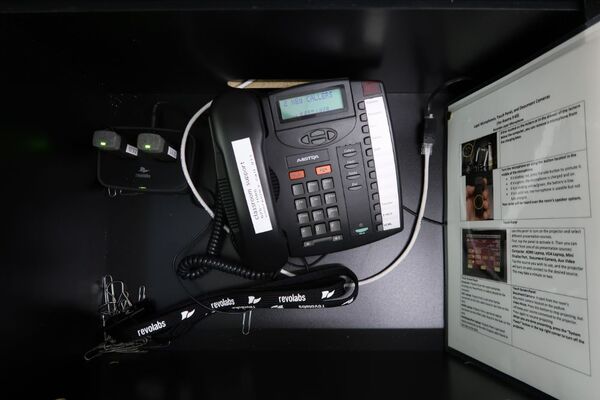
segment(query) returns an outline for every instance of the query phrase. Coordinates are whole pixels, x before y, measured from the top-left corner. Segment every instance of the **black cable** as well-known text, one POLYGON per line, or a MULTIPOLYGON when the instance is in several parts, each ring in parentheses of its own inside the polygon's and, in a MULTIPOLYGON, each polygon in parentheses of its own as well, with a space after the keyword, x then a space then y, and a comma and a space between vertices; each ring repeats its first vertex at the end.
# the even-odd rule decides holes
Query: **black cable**
POLYGON ((185 285, 180 277, 177 273, 177 265, 180 257, 185 253, 189 252, 197 243, 202 237, 206 231, 211 225, 210 220, 194 237, 188 244, 181 248, 179 252, 173 257, 172 262, 172 267, 175 274, 178 282, 182 288, 187 294, 191 300, 192 300, 204 309, 211 312, 215 312, 216 311, 200 302, 188 289, 185 285))
POLYGON ((314 266, 322 260, 327 254, 322 254, 324 255, 318 255, 316 259, 311 262, 307 261, 306 257, 300 257, 300 258, 303 262, 303 264, 298 264, 288 260, 286 264, 299 268, 303 268, 312 267, 314 266))
POLYGON ((432 101, 437 94, 448 87, 454 84, 465 81, 471 80, 471 77, 462 76, 447 81, 442 84, 436 88, 433 92, 431 92, 427 99, 426 106, 426 116, 431 114, 431 109, 432 101))
POLYGON ((225 238, 225 216, 221 194, 217 192, 217 199, 213 227, 207 248, 207 254, 203 255, 189 255, 182 259, 178 264, 176 272, 182 279, 193 280, 199 278, 212 270, 217 270, 251 280, 273 280, 280 272, 260 272, 246 267, 240 264, 222 259, 220 255, 225 238))
MULTIPOLYGON (((422 220, 433 224, 444 226, 446 224, 443 222, 439 221, 425 217, 423 217, 422 220)), ((414 211, 406 206, 401 207, 410 214, 416 217, 418 214, 414 211)))

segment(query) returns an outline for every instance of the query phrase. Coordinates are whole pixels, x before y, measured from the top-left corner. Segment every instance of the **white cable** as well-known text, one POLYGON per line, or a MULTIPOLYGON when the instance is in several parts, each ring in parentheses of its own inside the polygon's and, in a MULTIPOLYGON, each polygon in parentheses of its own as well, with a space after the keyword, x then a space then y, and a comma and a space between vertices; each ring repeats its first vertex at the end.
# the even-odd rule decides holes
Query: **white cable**
POLYGON ((410 252, 415 243, 419 233, 424 215, 427 198, 429 182, 429 160, 432 148, 432 144, 428 144, 424 143, 421 151, 424 156, 424 165, 422 195, 414 230, 408 244, 399 256, 390 264, 384 269, 368 278, 363 279, 359 281, 359 287, 372 283, 382 278, 391 272, 400 264, 401 264, 406 257, 410 252))
MULTIPOLYGON (((210 108, 212 104, 212 100, 211 100, 198 110, 189 121, 184 131, 181 142, 180 151, 180 158, 181 168, 186 181, 194 196, 211 218, 214 218, 214 212, 207 204, 199 193, 192 180, 186 162, 186 146, 190 131, 196 121, 204 112, 210 108)), ((242 89, 254 82, 254 79, 249 79, 236 87, 242 89)))
MULTIPOLYGON (((432 144, 423 144, 422 153, 424 156, 424 174, 421 201, 413 233, 408 244, 402 253, 388 266, 376 274, 368 278, 359 281, 359 285, 362 286, 375 282, 388 274, 392 271, 404 260, 411 250, 415 243, 419 233, 424 215, 429 183, 429 160, 432 148, 432 144)), ((194 196, 212 219, 214 217, 214 213, 204 200, 193 183, 187 167, 186 158, 186 146, 190 131, 197 119, 212 106, 212 99, 198 110, 189 121, 184 131, 182 138, 180 150, 180 159, 182 171, 186 180, 194 196)), ((242 89, 254 82, 251 78, 236 87, 242 89)), ((297 276, 295 274, 282 268, 280 273, 289 277, 297 276)))

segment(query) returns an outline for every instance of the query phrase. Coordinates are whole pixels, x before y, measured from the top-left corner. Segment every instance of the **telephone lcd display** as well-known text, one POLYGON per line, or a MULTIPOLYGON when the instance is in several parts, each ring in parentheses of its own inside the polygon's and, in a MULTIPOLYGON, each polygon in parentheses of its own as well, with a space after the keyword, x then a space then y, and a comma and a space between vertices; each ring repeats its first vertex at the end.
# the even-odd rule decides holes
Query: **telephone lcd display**
POLYGON ((282 121, 293 119, 315 114, 344 109, 344 103, 342 89, 338 87, 324 90, 323 91, 306 94, 301 96, 284 99, 278 102, 282 121))

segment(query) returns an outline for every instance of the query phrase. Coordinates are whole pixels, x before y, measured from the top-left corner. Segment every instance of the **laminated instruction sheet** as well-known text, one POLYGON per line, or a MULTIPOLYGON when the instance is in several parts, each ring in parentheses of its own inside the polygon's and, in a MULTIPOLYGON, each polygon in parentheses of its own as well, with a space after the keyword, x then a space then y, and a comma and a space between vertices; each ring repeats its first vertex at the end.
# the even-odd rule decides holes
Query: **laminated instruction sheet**
POLYGON ((558 398, 571 399, 600 399, 600 24, 595 24, 511 74, 449 106, 447 170, 447 280, 448 346, 558 398))

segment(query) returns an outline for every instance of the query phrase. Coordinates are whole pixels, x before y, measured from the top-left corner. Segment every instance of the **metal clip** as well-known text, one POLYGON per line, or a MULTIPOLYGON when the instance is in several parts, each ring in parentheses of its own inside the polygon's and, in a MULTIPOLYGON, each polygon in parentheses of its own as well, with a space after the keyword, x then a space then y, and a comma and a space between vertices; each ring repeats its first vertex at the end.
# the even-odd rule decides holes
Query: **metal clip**
POLYGON ((242 334, 246 336, 250 334, 251 327, 252 311, 248 311, 243 313, 242 318, 242 334))
POLYGON ((114 188, 107 187, 107 193, 110 198, 114 198, 117 197, 120 191, 114 188))

